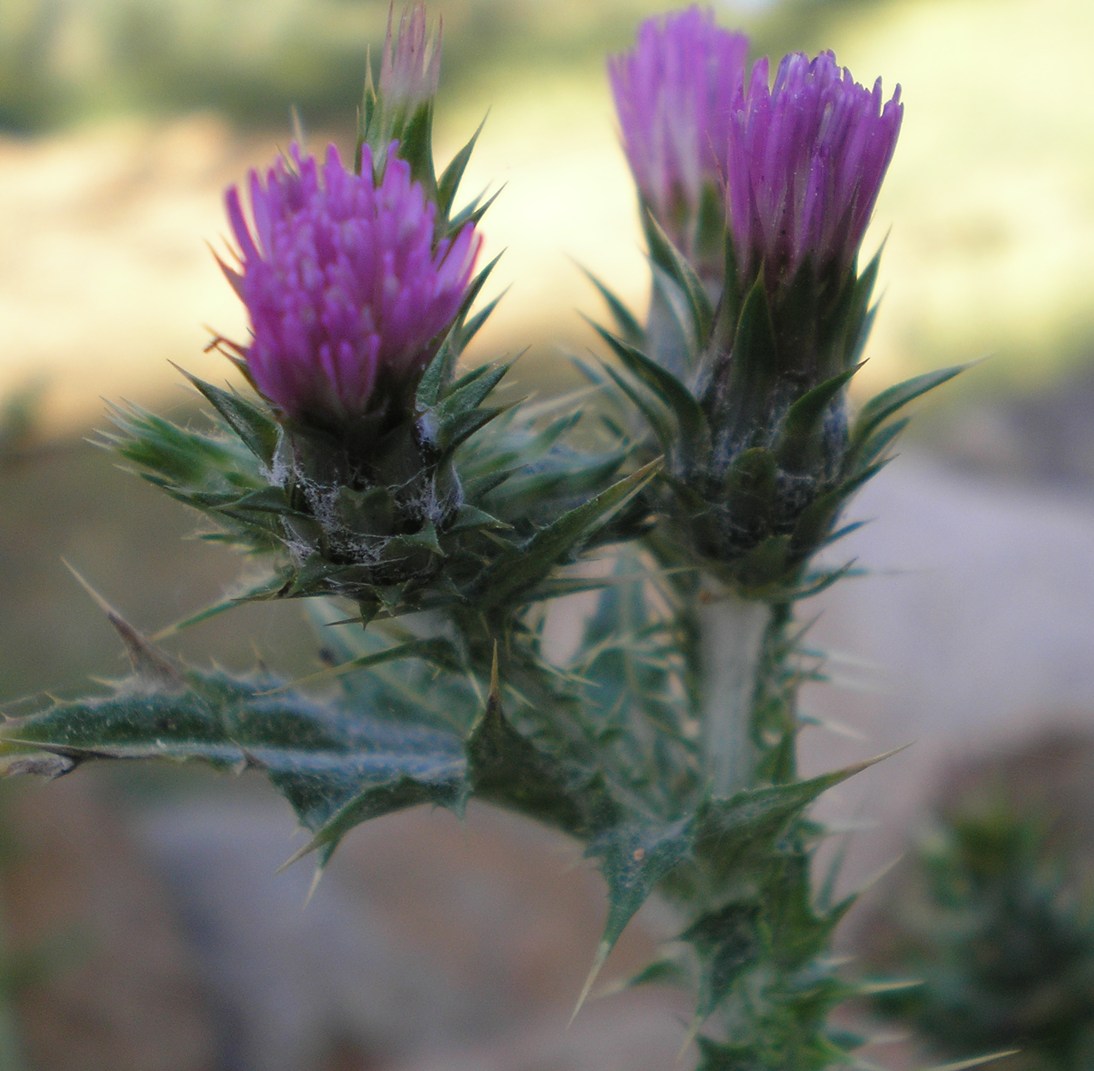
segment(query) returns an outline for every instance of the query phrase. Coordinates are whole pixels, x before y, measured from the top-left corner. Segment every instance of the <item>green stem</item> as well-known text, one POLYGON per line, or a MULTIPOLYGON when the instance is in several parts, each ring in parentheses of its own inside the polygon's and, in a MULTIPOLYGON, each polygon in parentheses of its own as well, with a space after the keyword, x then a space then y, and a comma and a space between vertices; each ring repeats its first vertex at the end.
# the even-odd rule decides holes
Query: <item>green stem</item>
POLYGON ((771 607, 762 601, 745 599, 728 591, 709 599, 700 610, 701 646, 702 715, 705 773, 710 790, 715 797, 729 797, 734 791, 753 785, 760 756, 754 733, 755 714, 765 668, 764 645, 774 615, 771 607))

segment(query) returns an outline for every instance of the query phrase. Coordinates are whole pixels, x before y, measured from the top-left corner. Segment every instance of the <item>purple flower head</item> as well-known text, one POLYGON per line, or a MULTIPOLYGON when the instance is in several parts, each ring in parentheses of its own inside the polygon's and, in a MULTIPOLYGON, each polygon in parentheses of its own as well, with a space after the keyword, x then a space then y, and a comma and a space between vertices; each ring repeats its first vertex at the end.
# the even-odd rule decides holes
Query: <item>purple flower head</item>
POLYGON ((899 89, 883 104, 880 78, 870 90, 855 82, 849 71, 838 67, 831 51, 812 59, 798 52, 785 56, 769 89, 767 60, 755 63, 744 100, 735 110, 729 126, 726 201, 727 222, 736 253, 741 284, 748 285, 762 268, 769 292, 793 278, 807 261, 821 278, 834 271, 841 280, 851 270, 896 143, 903 112, 899 89))
POLYGON ((231 187, 226 194, 227 213, 239 248, 240 271, 225 270, 248 310, 253 335, 250 346, 238 348, 256 388, 292 420, 339 428, 369 413, 378 391, 409 394, 436 350, 436 339, 450 327, 462 304, 481 240, 470 223, 451 239, 434 240, 435 208, 392 147, 382 177, 374 180, 370 149, 365 145, 361 175, 346 170, 333 144, 323 164, 292 147, 290 160, 281 159, 261 177, 252 170, 249 180, 253 228, 245 217, 238 188, 231 187))
POLYGON ((412 112, 435 97, 438 87, 441 52, 439 28, 435 34, 430 32, 424 3, 418 2, 401 16, 397 36, 392 31, 393 3, 389 10, 387 34, 382 57, 379 90, 386 105, 394 110, 404 109, 408 112, 412 112))
POLYGON ((730 126, 743 89, 748 42, 745 36, 719 29, 710 10, 695 8, 642 23, 634 50, 609 61, 609 74, 620 124, 625 152, 643 200, 666 232, 685 254, 694 254, 696 224, 705 187, 721 191, 726 177, 730 126))

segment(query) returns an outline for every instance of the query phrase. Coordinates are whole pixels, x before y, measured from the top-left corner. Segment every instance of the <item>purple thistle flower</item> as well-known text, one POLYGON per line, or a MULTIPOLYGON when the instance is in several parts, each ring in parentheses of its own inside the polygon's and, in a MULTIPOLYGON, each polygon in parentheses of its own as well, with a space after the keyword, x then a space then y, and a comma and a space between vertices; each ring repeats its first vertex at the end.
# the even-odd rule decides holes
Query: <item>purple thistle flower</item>
POLYGON ((451 239, 434 240, 436 210, 392 145, 382 177, 374 180, 371 153, 366 145, 361 175, 346 170, 333 144, 322 165, 293 146, 290 161, 279 159, 262 180, 255 170, 249 176, 253 229, 245 218, 238 187, 231 187, 226 196, 228 216, 239 248, 240 271, 224 268, 250 315, 251 345, 237 349, 256 388, 293 421, 341 427, 371 412, 380 401, 374 395, 410 394, 463 303, 481 240, 470 223, 451 239))
POLYGON ((855 82, 849 70, 838 68, 832 52, 823 52, 811 61, 802 53, 792 53, 781 60, 773 85, 769 90, 767 60, 755 63, 744 100, 735 108, 729 127, 726 202, 727 223, 736 252, 740 284, 747 286, 762 268, 769 293, 795 277, 808 261, 820 279, 833 271, 840 282, 851 271, 897 139, 903 112, 899 87, 883 105, 880 78, 870 90, 855 82))
POLYGON ((397 36, 392 29, 393 2, 389 10, 387 33, 382 57, 379 90, 385 105, 394 110, 404 109, 409 113, 433 99, 438 89, 441 52, 440 29, 433 35, 428 27, 425 3, 419 2, 401 16, 397 36))
POLYGON ((719 29, 711 11, 695 8, 642 23, 634 50, 609 60, 609 74, 622 134, 624 149, 643 201, 672 240, 688 256, 694 255, 699 236, 695 232, 705 187, 715 189, 719 203, 726 176, 730 126, 743 89, 748 41, 744 35, 719 29))

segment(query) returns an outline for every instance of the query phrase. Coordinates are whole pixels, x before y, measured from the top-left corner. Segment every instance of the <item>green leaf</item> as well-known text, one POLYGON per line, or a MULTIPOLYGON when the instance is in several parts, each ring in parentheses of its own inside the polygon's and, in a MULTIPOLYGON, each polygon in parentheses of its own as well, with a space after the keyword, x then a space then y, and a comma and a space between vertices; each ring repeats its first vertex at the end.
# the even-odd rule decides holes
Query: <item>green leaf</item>
POLYGON ((617 334, 629 344, 640 349, 645 344, 645 332, 640 323, 616 294, 612 291, 596 276, 581 266, 582 271, 596 289, 608 307, 617 328, 617 334))
POLYGON ((661 881, 683 862, 691 857, 694 845, 692 819, 686 817, 672 822, 645 825, 627 824, 612 829, 593 840, 586 854, 597 860, 608 887, 609 907, 603 939, 613 946, 630 920, 661 881))
POLYGON ((685 385, 675 376, 637 349, 605 329, 594 325, 596 330, 612 349, 630 372, 668 406, 675 416, 681 431, 692 443, 703 443, 708 435, 706 420, 698 402, 685 385))
POLYGON ((747 900, 726 905, 718 911, 701 917, 680 936, 697 949, 702 967, 702 981, 695 1015, 701 1020, 707 1018, 727 996, 736 982, 747 970, 755 965, 763 950, 761 935, 762 908, 758 902, 747 900))
MULTIPOLYGON (((434 169, 432 145, 433 103, 431 99, 417 107, 409 116, 401 115, 394 132, 399 143, 397 155, 409 164, 413 178, 421 184, 430 200, 436 195, 437 183, 434 169)), ((386 150, 387 145, 373 148, 380 148, 386 150)))
POLYGON ((455 155, 446 167, 437 183, 437 202, 440 215, 443 219, 450 217, 457 190, 478 139, 485 124, 485 117, 471 137, 455 155))
POLYGON ((220 434, 207 434, 178 426, 136 406, 124 408, 111 406, 111 417, 120 434, 103 433, 100 441, 138 467, 145 478, 183 497, 190 491, 204 491, 238 495, 264 486, 265 481, 253 455, 239 440, 220 434))
POLYGON ((766 291, 761 278, 757 280, 744 299, 735 335, 734 350, 735 361, 740 357, 771 375, 776 367, 776 343, 766 291))
POLYGON ((613 733, 619 757, 613 765, 627 773, 627 783, 665 814, 675 813, 696 787, 694 754, 695 744, 690 722, 691 706, 680 694, 687 694, 685 663, 679 650, 680 622, 654 611, 647 571, 649 563, 628 547, 621 551, 612 577, 600 579, 601 594, 585 631, 575 672, 581 681, 584 708, 595 712, 596 726, 601 738, 613 733))
POLYGON ((808 472, 821 455, 824 422, 831 404, 843 391, 861 366, 856 366, 819 384, 800 397, 789 409, 772 450, 781 467, 789 472, 808 472))
POLYGON ((809 805, 828 789, 895 753, 889 752, 861 763, 809 779, 785 784, 743 789, 730 797, 707 799, 695 819, 695 856, 716 882, 725 885, 727 903, 735 899, 732 883, 737 876, 748 871, 750 865, 758 859, 770 858, 774 847, 793 820, 801 815, 809 805))
POLYGON ((451 380, 463 348, 489 315, 500 299, 500 296, 489 303, 487 307, 469 321, 465 318, 493 269, 500 259, 500 254, 478 272, 468 287, 454 325, 421 377, 416 393, 416 402, 419 408, 427 410, 438 403, 445 388, 451 380))
POLYGON ((271 465, 276 451, 279 435, 278 426, 268 413, 248 402, 236 393, 222 390, 184 371, 187 379, 213 406, 252 453, 265 465, 271 465))
POLYGON ((315 834, 301 854, 318 848, 323 865, 345 832, 365 819, 423 802, 460 809, 467 793, 466 763, 460 734, 423 725, 418 720, 381 718, 362 706, 314 699, 263 673, 241 678, 217 671, 201 672, 169 667, 162 657, 152 666, 146 653, 156 650, 130 630, 127 646, 139 645, 138 672, 102 696, 72 700, 48 700, 38 709, 0 724, 0 765, 5 773, 39 773, 54 776, 90 759, 150 759, 203 762, 219 769, 259 768, 292 806, 302 824, 315 834))
POLYGON ((696 1071, 769 1071, 769 1069, 757 1063, 754 1046, 744 1044, 733 1044, 721 1043, 705 1037, 699 1037, 697 1041, 700 1051, 701 1059, 696 1071))
POLYGON ((967 364, 932 371, 912 378, 883 391, 863 406, 853 427, 851 441, 851 449, 862 445, 873 431, 891 416, 915 399, 955 377, 971 366, 967 364))
POLYGON ((512 548, 511 552, 498 558, 484 571, 478 586, 477 601, 482 605, 496 606, 508 604, 518 594, 531 588, 544 579, 555 566, 576 556, 585 543, 633 498, 659 471, 661 463, 657 459, 612 485, 598 495, 565 513, 554 522, 534 535, 525 546, 512 548))
POLYGON ((702 345, 708 338, 713 321, 714 309, 701 281, 688 261, 673 244, 652 213, 647 213, 644 222, 651 258, 655 265, 661 268, 686 299, 689 311, 688 332, 698 345, 702 345))
POLYGON ((660 399, 656 399, 641 385, 628 378, 609 365, 603 365, 604 371, 647 422, 663 452, 668 453, 677 443, 677 427, 673 420, 670 412, 662 403, 660 399))
POLYGON ((863 439, 857 446, 853 460, 858 467, 878 469, 888 460, 890 449, 911 421, 908 416, 885 423, 871 434, 863 439))
POLYGON ((858 490, 884 467, 885 461, 857 468, 852 476, 831 490, 817 497, 803 510, 796 523, 791 542, 794 554, 799 557, 809 556, 816 550, 828 544, 832 539, 831 531, 841 511, 858 490))
POLYGON ((674 822, 644 825, 624 824, 611 829, 593 839, 585 854, 597 860, 608 887, 609 907, 603 935, 574 1013, 580 1010, 609 954, 627 925, 658 884, 690 856, 692 845, 691 817, 687 817, 674 822))
POLYGON ((605 792, 589 793, 589 784, 579 785, 560 762, 517 731, 503 713, 495 661, 494 676, 485 710, 473 728, 467 742, 468 779, 474 794, 543 821, 582 839, 588 838, 596 828, 612 818, 614 806, 605 792))
POLYGON ((443 453, 449 452, 500 412, 499 408, 479 409, 481 404, 512 366, 508 362, 494 365, 482 365, 465 374, 446 391, 439 402, 427 416, 436 444, 443 453))

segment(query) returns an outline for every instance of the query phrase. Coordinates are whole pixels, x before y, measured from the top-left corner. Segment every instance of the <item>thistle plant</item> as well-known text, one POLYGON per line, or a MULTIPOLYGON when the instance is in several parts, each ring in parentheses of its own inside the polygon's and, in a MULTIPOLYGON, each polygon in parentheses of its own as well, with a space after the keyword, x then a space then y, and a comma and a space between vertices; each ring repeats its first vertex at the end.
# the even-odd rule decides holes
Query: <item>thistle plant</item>
POLYGON ((320 871, 355 824, 424 802, 461 812, 472 797, 522 813, 572 836, 604 873, 609 909, 583 1001, 621 932, 650 895, 670 904, 679 928, 644 978, 670 979, 693 992, 695 1013, 681 1046, 695 1040, 700 1071, 793 1071, 854 1066, 857 1041, 829 1024, 829 1010, 856 991, 828 954, 833 929, 850 905, 813 886, 810 861, 823 831, 807 812, 814 799, 854 770, 804 780, 798 777, 796 687, 808 673, 794 606, 845 573, 816 558, 852 526, 840 520, 853 493, 885 463, 907 403, 955 373, 947 369, 889 389, 851 415, 847 395, 869 327, 876 258, 858 270, 859 246, 899 133, 903 105, 859 84, 827 54, 786 56, 769 86, 766 60, 747 66, 747 39, 719 29, 710 13, 695 8, 644 24, 634 50, 610 61, 610 76, 648 240, 653 298, 644 324, 600 281, 613 323, 598 329, 608 351, 579 396, 530 403, 507 390, 505 361, 461 368, 460 355, 493 308, 475 304, 493 263, 474 273, 488 201, 455 206, 474 136, 442 171, 435 166, 431 135, 441 45, 419 3, 387 34, 378 81, 367 80, 351 171, 333 147, 319 160, 298 146, 225 200, 236 247, 221 264, 250 315, 250 340, 216 342, 243 378, 232 390, 189 377, 210 407, 208 427, 180 427, 137 408, 117 409, 105 442, 152 482, 206 517, 211 537, 239 546, 262 577, 201 617, 248 599, 305 599, 326 657, 314 680, 290 681, 266 668, 241 676, 179 664, 110 612, 133 663, 133 674, 94 697, 14 703, 0 733, 6 771, 59 775, 92 758, 164 758, 261 771, 294 808, 320 871), (582 590, 596 595, 575 653, 561 661, 546 650, 543 628, 552 601, 582 590))
POLYGON ((920 985, 883 992, 877 999, 879 1009, 903 1020, 941 1051, 957 1055, 1005 1049, 1022 1050, 1010 1063, 1017 1071, 1075 1071, 1090 1066, 1094 1048, 1094 890, 1081 873, 1072 845, 1059 843, 1059 826, 1042 807, 1021 807, 998 790, 987 798, 973 791, 932 818, 932 826, 913 852, 899 892, 879 918, 881 937, 870 958, 923 981, 920 985))

